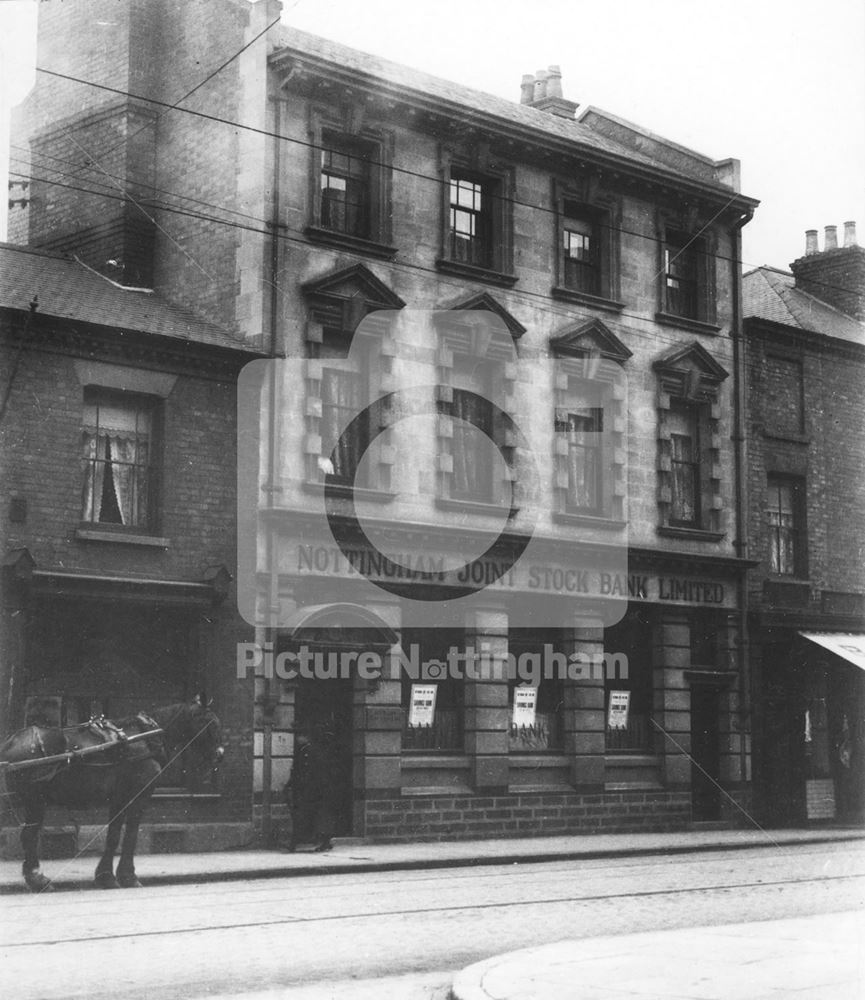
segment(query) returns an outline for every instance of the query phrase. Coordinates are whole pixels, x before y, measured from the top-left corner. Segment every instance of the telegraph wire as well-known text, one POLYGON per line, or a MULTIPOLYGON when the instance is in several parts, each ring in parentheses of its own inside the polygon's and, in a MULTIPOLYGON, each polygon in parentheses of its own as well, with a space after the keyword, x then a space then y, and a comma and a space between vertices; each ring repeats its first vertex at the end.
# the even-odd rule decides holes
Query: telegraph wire
MULTIPOLYGON (((284 242, 298 245, 308 251, 312 244, 301 230, 282 225, 274 227, 260 219, 261 226, 224 219, 179 207, 153 202, 150 207, 162 211, 205 222, 250 232, 271 238, 275 235, 284 242)), ((405 261, 390 260, 383 263, 390 268, 405 273, 418 272, 434 276, 438 282, 449 285, 459 290, 465 288, 465 283, 431 267, 405 261)), ((47 184, 121 202, 128 200, 124 194, 107 191, 97 191, 71 184, 31 175, 32 179, 47 184)), ((506 290, 509 296, 525 303, 538 301, 549 305, 551 300, 549 294, 522 289, 511 288, 506 290)), ((653 318, 624 310, 616 310, 615 315, 644 324, 652 322, 653 318)), ((653 333, 655 339, 673 346, 681 343, 681 339, 672 335, 653 333)), ((27 175, 11 171, 9 175, 26 179, 27 175)), ((270 281, 283 295, 287 292, 274 281, 270 281)))
MULTIPOLYGON (((287 142, 313 150, 321 151, 329 147, 306 140, 224 118, 204 112, 172 105, 155 98, 146 97, 124 90, 37 66, 35 71, 166 108, 163 113, 174 110, 230 127, 251 131, 262 136, 287 142)), ((445 183, 441 178, 367 157, 365 163, 422 180, 441 186, 445 183)), ((513 197, 496 196, 496 200, 500 203, 544 213, 555 217, 559 214, 556 208, 528 203, 513 197)), ((664 246, 665 241, 655 236, 603 223, 601 227, 611 232, 635 237, 664 246)), ((714 251, 710 253, 700 250, 703 255, 727 263, 737 263, 743 268, 756 269, 772 265, 762 265, 737 259, 714 251)), ((741 194, 735 191, 707 224, 692 238, 691 242, 710 226, 712 221, 734 202, 741 194)), ((821 282, 814 282, 822 287, 843 291, 851 291, 848 287, 821 282)), ((246 216, 265 225, 272 225, 267 220, 246 216)), ((184 198, 181 194, 172 193, 175 197, 184 198)), ((106 150, 106 155, 118 146, 106 150)))

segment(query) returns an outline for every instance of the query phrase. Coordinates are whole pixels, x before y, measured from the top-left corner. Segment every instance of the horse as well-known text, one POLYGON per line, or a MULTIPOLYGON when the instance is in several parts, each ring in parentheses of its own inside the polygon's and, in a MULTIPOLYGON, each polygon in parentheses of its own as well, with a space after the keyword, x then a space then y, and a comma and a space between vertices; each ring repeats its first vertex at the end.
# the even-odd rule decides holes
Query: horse
POLYGON ((224 755, 219 722, 204 694, 189 702, 173 704, 117 720, 95 720, 70 730, 32 726, 15 734, 0 748, 0 760, 13 761, 67 752, 71 748, 105 743, 107 748, 89 756, 17 770, 10 768, 6 776, 7 786, 23 807, 24 819, 20 837, 24 854, 23 875, 27 887, 34 892, 53 891, 52 882, 41 873, 38 850, 39 837, 48 804, 80 809, 107 802, 109 811, 105 848, 95 870, 95 885, 102 889, 142 887, 135 873, 134 857, 139 826, 161 770, 175 759, 182 759, 185 772, 197 774, 205 769, 216 771, 224 755), (150 732, 160 728, 163 735, 127 743, 128 736, 150 732), (123 843, 115 876, 114 857, 123 833, 123 843), (194 767, 186 765, 197 757, 194 767))

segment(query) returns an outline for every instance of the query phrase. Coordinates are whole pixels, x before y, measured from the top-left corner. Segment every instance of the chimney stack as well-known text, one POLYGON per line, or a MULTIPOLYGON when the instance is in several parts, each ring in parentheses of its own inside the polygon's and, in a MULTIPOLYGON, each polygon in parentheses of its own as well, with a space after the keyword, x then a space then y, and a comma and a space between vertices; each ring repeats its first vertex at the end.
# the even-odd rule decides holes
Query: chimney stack
POLYGON ((548 69, 538 69, 535 74, 527 74, 522 77, 520 103, 561 117, 573 120, 579 104, 563 98, 561 66, 552 64, 548 69))
POLYGON ((824 228, 824 251, 819 251, 816 230, 807 230, 805 255, 794 261, 790 266, 794 276, 796 288, 806 292, 861 322, 865 322, 865 249, 856 244, 855 221, 844 222, 843 247, 838 247, 837 226, 829 225, 824 228))

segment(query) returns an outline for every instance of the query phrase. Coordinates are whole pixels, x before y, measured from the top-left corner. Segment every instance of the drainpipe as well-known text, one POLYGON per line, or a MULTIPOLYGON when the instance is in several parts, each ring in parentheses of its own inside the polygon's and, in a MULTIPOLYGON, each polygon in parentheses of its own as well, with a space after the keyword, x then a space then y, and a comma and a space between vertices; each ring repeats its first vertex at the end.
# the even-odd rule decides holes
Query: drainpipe
MULTIPOLYGON (((732 246, 733 317, 732 330, 734 373, 734 422, 733 433, 736 489, 736 530, 735 547, 737 558, 748 559, 748 509, 745 394, 746 388, 745 348, 742 329, 743 315, 741 241, 741 230, 754 214, 749 210, 739 218, 731 228, 732 246)), ((740 756, 740 781, 745 782, 747 768, 746 733, 750 729, 748 722, 752 719, 751 704, 750 649, 748 625, 748 589, 746 576, 744 572, 738 575, 739 639, 738 649, 740 756)))
MULTIPOLYGON (((269 332, 270 336, 268 384, 269 402, 267 444, 267 474, 264 487, 267 506, 273 506, 275 496, 278 491, 278 444, 279 384, 276 361, 279 356, 279 340, 277 275, 279 270, 280 152, 278 135, 281 122, 281 101, 273 101, 275 121, 272 162, 272 200, 271 219, 269 332)), ((274 716, 279 700, 279 692, 270 673, 265 672, 261 696, 262 718, 262 840, 265 846, 270 846, 272 838, 272 761, 274 716)), ((266 625, 257 627, 257 638, 260 647, 266 640, 273 644, 270 648, 275 650, 278 632, 279 588, 278 553, 272 520, 267 521, 267 554, 268 584, 266 625)))

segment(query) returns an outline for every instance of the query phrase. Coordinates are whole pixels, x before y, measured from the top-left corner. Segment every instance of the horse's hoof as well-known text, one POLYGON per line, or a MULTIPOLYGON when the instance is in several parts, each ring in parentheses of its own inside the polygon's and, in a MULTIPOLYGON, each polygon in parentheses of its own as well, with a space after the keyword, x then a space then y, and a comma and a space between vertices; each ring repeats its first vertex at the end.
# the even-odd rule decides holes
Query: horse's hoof
POLYGON ((115 889, 120 888, 120 884, 111 872, 106 872, 104 873, 98 873, 95 877, 95 884, 97 888, 104 889, 115 889))
POLYGON ((30 891, 35 893, 48 892, 54 892, 54 887, 50 880, 37 870, 26 872, 24 876, 26 884, 30 891))
POLYGON ((131 888, 135 889, 143 887, 142 884, 134 874, 130 876, 118 876, 117 880, 120 887, 126 889, 131 888))

